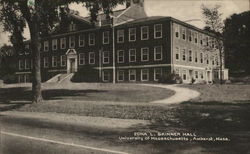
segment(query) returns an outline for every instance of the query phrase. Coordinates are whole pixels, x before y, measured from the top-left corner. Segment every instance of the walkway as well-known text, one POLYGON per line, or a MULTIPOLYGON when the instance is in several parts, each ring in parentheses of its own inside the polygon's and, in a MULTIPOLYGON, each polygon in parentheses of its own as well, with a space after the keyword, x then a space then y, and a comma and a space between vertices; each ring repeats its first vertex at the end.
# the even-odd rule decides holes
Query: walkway
POLYGON ((168 98, 151 102, 152 103, 169 104, 176 104, 181 103, 187 101, 188 101, 197 97, 201 94, 200 93, 194 90, 189 89, 187 88, 177 87, 177 85, 167 85, 157 84, 159 85, 155 84, 144 84, 142 85, 149 86, 158 87, 167 89, 172 90, 176 93, 172 96, 168 98))

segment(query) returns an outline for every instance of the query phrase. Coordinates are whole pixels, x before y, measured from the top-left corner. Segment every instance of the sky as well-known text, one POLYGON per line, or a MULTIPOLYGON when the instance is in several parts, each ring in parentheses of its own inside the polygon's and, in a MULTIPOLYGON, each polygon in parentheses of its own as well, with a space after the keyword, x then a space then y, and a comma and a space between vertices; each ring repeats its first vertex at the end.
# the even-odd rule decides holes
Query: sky
MULTIPOLYGON (((188 21, 188 23, 203 29, 204 25, 204 21, 202 19, 201 9, 201 5, 203 4, 208 7, 212 7, 216 5, 221 5, 220 11, 223 15, 223 20, 235 13, 240 13, 245 11, 250 10, 250 0, 145 0, 145 10, 148 16, 170 16, 178 19, 184 21, 188 21), (189 21, 192 20, 194 21, 189 21)), ((71 9, 79 11, 80 15, 83 16, 88 16, 88 12, 85 8, 80 5, 74 4, 73 3, 70 7, 71 9)), ((8 34, 2 32, 2 27, 0 24, 0 46, 6 43, 8 44, 8 34)), ((26 38, 29 38, 29 33, 27 29, 26 29, 24 34, 26 38)), ((125 8, 125 6, 118 6, 117 9, 121 9, 125 8)))

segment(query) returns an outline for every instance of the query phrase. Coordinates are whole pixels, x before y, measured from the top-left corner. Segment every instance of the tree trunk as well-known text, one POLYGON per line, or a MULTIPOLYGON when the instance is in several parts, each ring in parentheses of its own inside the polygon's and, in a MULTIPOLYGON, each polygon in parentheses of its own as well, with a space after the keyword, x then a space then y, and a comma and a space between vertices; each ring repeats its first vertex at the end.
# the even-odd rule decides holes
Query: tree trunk
POLYGON ((223 74, 222 71, 223 67, 222 58, 222 49, 219 49, 219 53, 220 63, 220 67, 219 71, 220 75, 220 84, 222 85, 223 84, 223 80, 222 75, 223 74))
POLYGON ((33 95, 32 102, 35 103, 39 103, 43 101, 41 83, 41 66, 40 60, 41 62, 40 56, 40 52, 38 48, 39 42, 39 29, 38 20, 39 20, 37 15, 35 13, 32 19, 32 23, 31 21, 29 28, 30 27, 31 46, 32 52, 33 67, 32 74, 33 72, 32 87, 32 91, 33 95))

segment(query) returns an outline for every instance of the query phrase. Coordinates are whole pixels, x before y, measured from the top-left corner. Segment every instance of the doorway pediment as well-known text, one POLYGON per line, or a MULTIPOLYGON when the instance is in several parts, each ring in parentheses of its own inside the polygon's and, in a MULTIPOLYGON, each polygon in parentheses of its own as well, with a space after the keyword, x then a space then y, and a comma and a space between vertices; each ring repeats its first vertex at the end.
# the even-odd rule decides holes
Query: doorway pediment
POLYGON ((77 53, 75 49, 68 49, 66 53, 66 55, 76 55, 77 53))

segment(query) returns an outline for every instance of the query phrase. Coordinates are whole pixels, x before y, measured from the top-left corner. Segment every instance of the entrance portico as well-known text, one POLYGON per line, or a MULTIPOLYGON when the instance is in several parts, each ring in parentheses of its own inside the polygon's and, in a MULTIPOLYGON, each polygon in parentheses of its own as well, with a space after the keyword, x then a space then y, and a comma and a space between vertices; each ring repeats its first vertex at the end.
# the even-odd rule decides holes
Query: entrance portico
POLYGON ((72 73, 78 72, 77 71, 78 67, 77 62, 78 61, 77 58, 77 53, 75 49, 68 49, 67 53, 66 51, 67 61, 67 74, 72 73))

